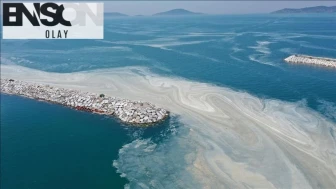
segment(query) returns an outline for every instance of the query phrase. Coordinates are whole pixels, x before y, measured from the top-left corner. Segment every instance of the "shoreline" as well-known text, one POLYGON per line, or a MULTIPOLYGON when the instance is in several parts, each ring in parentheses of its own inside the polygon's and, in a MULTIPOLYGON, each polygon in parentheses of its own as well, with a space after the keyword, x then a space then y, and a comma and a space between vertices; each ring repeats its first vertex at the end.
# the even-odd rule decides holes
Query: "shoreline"
POLYGON ((322 66, 327 67, 336 68, 336 59, 320 57, 309 56, 305 55, 292 55, 288 57, 283 60, 289 63, 300 64, 304 64, 322 66))
POLYGON ((1 93, 20 96, 40 101, 62 105, 66 107, 81 111, 104 115, 112 116, 117 118, 124 123, 131 125, 141 125, 143 126, 155 124, 165 120, 169 115, 169 111, 159 108, 152 104, 147 102, 137 101, 112 97, 108 97, 103 94, 98 95, 98 94, 63 88, 55 87, 48 85, 27 83, 27 82, 10 79, 1 79, 1 93))

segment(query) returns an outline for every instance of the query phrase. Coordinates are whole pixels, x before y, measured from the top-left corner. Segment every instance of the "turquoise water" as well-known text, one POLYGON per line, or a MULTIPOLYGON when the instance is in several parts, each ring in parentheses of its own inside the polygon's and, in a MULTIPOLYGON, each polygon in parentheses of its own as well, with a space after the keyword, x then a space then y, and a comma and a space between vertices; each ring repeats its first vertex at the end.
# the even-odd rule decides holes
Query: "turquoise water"
POLYGON ((155 138, 160 136, 160 140, 163 140, 162 134, 168 134, 169 120, 161 124, 160 127, 153 127, 145 129, 130 127, 123 125, 111 118, 73 110, 62 106, 41 102, 37 102, 33 100, 25 98, 7 95, 1 95, 1 169, 2 173, 1 184, 1 188, 45 188, 45 187, 58 189, 61 188, 122 188, 127 183, 127 179, 121 178, 112 165, 112 160, 117 159, 119 150, 121 146, 134 140, 140 138, 155 138))
MULTIPOLYGON (((50 72, 69 73, 79 71, 130 66, 145 66, 155 73, 166 76, 174 76, 244 91, 262 98, 270 98, 293 102, 301 101, 310 108, 315 110, 334 122, 336 121, 336 70, 319 67, 286 64, 283 59, 292 54, 304 54, 336 58, 336 15, 330 15, 312 15, 290 16, 268 15, 207 16, 185 17, 167 17, 105 18, 105 40, 5 40, 1 41, 1 64, 13 64, 50 72)), ((162 147, 160 153, 165 153, 169 146, 164 146, 170 139, 186 132, 178 121, 174 118, 154 128, 132 128, 122 125, 114 119, 71 110, 63 107, 2 94, 1 99, 1 188, 9 188, 83 188, 121 188, 128 183, 133 187, 132 182, 142 182, 137 180, 131 182, 117 171, 113 161, 118 159, 138 171, 132 174, 142 174, 149 178, 156 172, 147 161, 134 163, 134 159, 123 155, 118 151, 125 145, 141 139, 152 139, 151 143, 162 147)), ((177 176, 172 173, 177 169, 183 170, 185 160, 178 155, 179 147, 174 157, 167 153, 166 159, 157 159, 156 163, 160 164, 167 174, 159 178, 168 182, 177 176), (177 165, 169 167, 164 163, 177 165)), ((136 157, 141 154, 134 150, 131 154, 136 157)), ((190 148, 187 144, 182 148, 190 148)), ((183 174, 183 178, 191 175, 183 174)))

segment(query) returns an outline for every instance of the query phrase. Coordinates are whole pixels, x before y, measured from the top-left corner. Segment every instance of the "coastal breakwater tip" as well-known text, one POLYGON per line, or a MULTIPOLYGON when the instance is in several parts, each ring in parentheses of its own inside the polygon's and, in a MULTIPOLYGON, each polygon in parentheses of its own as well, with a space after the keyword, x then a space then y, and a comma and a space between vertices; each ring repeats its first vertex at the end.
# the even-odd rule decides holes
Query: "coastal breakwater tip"
POLYGON ((9 79, 1 79, 1 92, 7 94, 23 96, 29 98, 53 103, 62 105, 82 111, 86 111, 94 113, 112 116, 116 117, 125 123, 133 125, 151 125, 165 120, 169 115, 169 111, 157 107, 151 103, 139 101, 134 101, 112 97, 108 97, 103 94, 97 94, 62 88, 54 87, 49 85, 35 84, 9 79))
POLYGON ((336 68, 336 59, 320 57, 316 57, 304 55, 292 55, 284 59, 285 61, 289 63, 302 64, 307 64, 321 66, 336 68))

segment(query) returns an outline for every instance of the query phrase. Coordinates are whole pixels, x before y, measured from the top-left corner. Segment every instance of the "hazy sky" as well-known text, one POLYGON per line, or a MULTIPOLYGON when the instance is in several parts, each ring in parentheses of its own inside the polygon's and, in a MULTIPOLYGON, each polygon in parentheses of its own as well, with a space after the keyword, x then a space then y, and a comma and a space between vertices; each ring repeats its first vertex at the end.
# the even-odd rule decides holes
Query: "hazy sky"
POLYGON ((261 13, 266 13, 274 11, 279 9, 286 8, 300 8, 312 6, 317 6, 321 5, 328 6, 336 6, 336 1, 124 1, 126 2, 118 1, 112 1, 108 2, 105 2, 105 12, 118 12, 130 15, 150 15, 155 13, 177 8, 181 8, 196 12, 199 12, 213 14, 238 14, 261 13))

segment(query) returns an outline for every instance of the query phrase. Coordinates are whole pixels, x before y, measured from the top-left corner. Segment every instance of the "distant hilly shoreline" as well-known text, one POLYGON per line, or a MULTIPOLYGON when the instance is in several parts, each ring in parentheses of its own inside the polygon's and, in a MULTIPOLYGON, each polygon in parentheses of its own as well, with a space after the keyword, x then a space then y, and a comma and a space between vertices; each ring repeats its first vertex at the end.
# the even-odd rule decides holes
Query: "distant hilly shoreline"
MULTIPOLYGON (((151 15, 147 15, 150 16, 174 16, 191 15, 201 15, 204 13, 200 13, 189 11, 190 10, 180 9, 172 9, 172 10, 161 12, 151 15)), ((116 17, 120 17, 131 16, 129 15, 117 12, 106 12, 105 15, 110 16, 116 17)), ((144 15, 133 15, 136 16, 146 16, 144 15)))
POLYGON ((173 9, 168 11, 162 12, 160 12, 153 15, 154 16, 169 16, 184 15, 199 15, 204 13, 201 13, 193 12, 183 9, 173 9))
POLYGON ((297 9, 287 8, 279 10, 270 13, 275 14, 290 14, 311 13, 336 13, 336 6, 329 6, 331 7, 325 6, 317 6, 313 7, 299 8, 297 9))
MULTIPOLYGON (((287 14, 314 13, 336 13, 336 6, 317 6, 313 7, 310 7, 294 9, 292 8, 286 8, 279 10, 271 12, 271 14, 287 14)), ((182 16, 191 15, 189 16, 196 15, 206 15, 203 13, 194 12, 184 9, 174 9, 162 12, 161 12, 151 15, 134 15, 134 17, 149 16, 182 16)), ((129 15, 117 12, 106 12, 105 15, 115 17, 127 17, 131 15, 129 15)))

